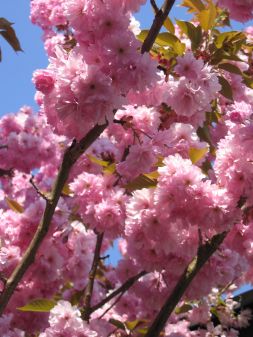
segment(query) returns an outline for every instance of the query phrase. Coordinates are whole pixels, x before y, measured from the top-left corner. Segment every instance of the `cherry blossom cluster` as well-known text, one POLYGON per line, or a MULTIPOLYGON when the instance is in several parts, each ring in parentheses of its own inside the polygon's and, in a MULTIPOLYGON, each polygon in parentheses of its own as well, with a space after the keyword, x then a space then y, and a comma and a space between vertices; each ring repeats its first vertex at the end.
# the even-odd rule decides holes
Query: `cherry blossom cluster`
MULTIPOLYGON (((222 40, 217 29, 220 18, 228 9, 231 18, 244 22, 252 18, 253 1, 213 1, 223 9, 217 10, 214 29, 198 26, 201 22, 201 15, 188 28, 194 35, 180 31, 180 23, 163 36, 168 37, 168 46, 159 49, 159 37, 150 53, 141 53, 142 38, 133 15, 146 0, 31 0, 31 20, 44 30, 43 38, 49 58, 48 68, 35 70, 32 79, 37 91, 35 97, 40 113, 35 113, 28 107, 22 107, 18 113, 4 116, 0 120, 0 304, 13 272, 18 268, 41 223, 45 210, 54 204, 53 194, 60 172, 64 171, 64 157, 99 126, 107 126, 72 166, 59 195, 47 233, 33 256, 33 261, 16 287, 0 320, 0 335, 8 337, 108 337, 144 336, 167 298, 173 291, 186 269, 195 261, 201 249, 217 235, 226 234, 224 240, 190 284, 161 333, 166 337, 237 337, 240 329, 247 326, 252 317, 247 310, 236 314, 236 303, 230 294, 225 300, 221 296, 225 290, 237 289, 245 282, 252 282, 253 242, 253 151, 252 38, 252 26, 246 30, 245 35, 232 33, 222 40), (113 244, 120 256, 117 266, 111 265, 108 250, 113 244), (172 40, 183 48, 176 56, 170 46, 172 40), (36 307, 34 300, 50 302, 50 308, 36 307), (198 48, 192 48, 196 34, 201 34, 198 48), (116 290, 134 279, 133 283, 114 296, 116 290), (212 318, 213 313, 217 316, 218 324, 212 318)), ((212 8, 205 2, 200 1, 207 15, 212 8)))
POLYGON ((218 0, 220 6, 224 8, 229 10, 231 18, 235 20, 237 20, 241 22, 245 22, 251 20, 253 17, 253 1, 251 0, 247 0, 243 1, 239 0, 235 0, 231 1, 227 0, 218 0))

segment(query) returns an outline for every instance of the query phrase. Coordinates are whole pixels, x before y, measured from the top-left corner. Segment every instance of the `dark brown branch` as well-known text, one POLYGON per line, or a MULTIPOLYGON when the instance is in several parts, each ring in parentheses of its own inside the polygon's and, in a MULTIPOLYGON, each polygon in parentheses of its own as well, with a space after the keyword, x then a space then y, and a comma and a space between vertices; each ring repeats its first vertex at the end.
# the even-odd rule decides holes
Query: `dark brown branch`
POLYGON ((165 0, 163 6, 157 11, 156 5, 154 0, 151 2, 152 6, 156 8, 156 14, 151 27, 147 36, 143 43, 141 50, 142 54, 150 51, 155 41, 155 40, 159 33, 162 27, 172 8, 175 2, 175 0, 165 0))
POLYGON ((34 176, 32 175, 29 181, 30 181, 31 184, 35 190, 38 195, 48 202, 50 202, 49 198, 42 192, 40 190, 36 184, 35 184, 34 180, 34 176))
POLYGON ((7 169, 1 169, 0 167, 0 177, 9 176, 7 177, 12 177, 13 175, 13 169, 9 169, 5 170, 7 169))
POLYGON ((180 278, 176 286, 171 293, 153 322, 147 333, 144 337, 159 337, 168 319, 174 310, 176 306, 193 280, 200 270, 208 260, 219 247, 223 241, 227 234, 227 232, 223 232, 223 233, 215 235, 211 240, 205 243, 199 247, 198 252, 196 256, 188 266, 180 278))
POLYGON ((104 299, 97 304, 95 305, 91 308, 91 312, 93 312, 100 308, 119 294, 124 293, 133 286, 133 285, 138 279, 147 274, 147 272, 145 271, 143 271, 128 279, 126 282, 113 292, 104 299))
POLYGON ((0 297, 0 315, 2 314, 12 295, 24 275, 29 267, 34 261, 38 250, 49 229, 51 221, 53 216, 64 186, 67 181, 71 168, 77 160, 86 150, 100 135, 104 131, 107 126, 107 123, 101 125, 97 125, 83 138, 78 142, 74 141, 70 147, 65 151, 60 169, 53 188, 50 199, 46 201, 46 205, 45 210, 36 232, 22 259, 7 281, 3 292, 0 297))
POLYGON ((124 294, 124 292, 122 292, 110 306, 106 309, 98 319, 102 319, 114 306, 118 303, 124 294))
POLYGON ((97 238, 96 245, 94 255, 91 269, 89 275, 89 280, 85 290, 84 299, 84 307, 82 313, 82 317, 85 321, 89 321, 90 315, 92 311, 91 310, 91 300, 93 291, 94 283, 100 258, 100 253, 104 234, 103 233, 99 233, 97 234, 97 238))
POLYGON ((158 6, 157 5, 155 0, 150 0, 151 6, 152 6, 155 13, 156 15, 159 10, 158 6))

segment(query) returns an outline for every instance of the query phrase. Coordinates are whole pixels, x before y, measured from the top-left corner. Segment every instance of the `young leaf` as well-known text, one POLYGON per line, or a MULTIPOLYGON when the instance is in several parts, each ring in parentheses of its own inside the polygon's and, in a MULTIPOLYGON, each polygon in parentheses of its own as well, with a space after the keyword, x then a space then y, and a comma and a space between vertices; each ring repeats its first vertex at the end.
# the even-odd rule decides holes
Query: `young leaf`
POLYGON ((110 163, 107 161, 102 160, 97 158, 96 157, 91 155, 87 155, 87 156, 91 162, 103 167, 107 167, 110 163))
POLYGON ((144 42, 144 41, 146 38, 148 34, 149 30, 142 30, 139 35, 136 36, 137 38, 140 42, 144 42))
POLYGON ((193 309, 192 305, 185 303, 180 307, 178 307, 175 309, 175 313, 178 314, 182 314, 187 312, 193 309))
POLYGON ((132 331, 136 329, 139 326, 144 323, 146 323, 146 320, 136 319, 138 320, 130 321, 125 322, 125 326, 129 329, 128 330, 132 331))
POLYGON ((126 330, 124 325, 125 324, 120 321, 112 318, 110 320, 109 318, 109 323, 110 323, 119 329, 123 330, 124 331, 126 330))
POLYGON ((24 306, 18 308, 16 309, 20 311, 31 312, 49 312, 56 304, 56 302, 52 300, 46 299, 35 299, 33 300, 24 306))
POLYGON ((201 10, 199 14, 198 15, 198 19, 203 30, 207 31, 213 28, 214 27, 217 14, 217 11, 215 6, 211 1, 208 9, 201 10))
POLYGON ((208 153, 209 148, 207 147, 205 148, 190 148, 189 151, 189 156, 193 164, 197 163, 200 160, 207 154, 205 153, 208 153))
POLYGON ((62 190, 62 194, 66 196, 69 196, 73 193, 70 188, 68 184, 65 184, 62 190))
POLYGON ((192 49, 195 50, 198 48, 201 42, 202 38, 202 34, 201 27, 199 26, 195 27, 192 23, 185 21, 176 20, 177 25, 179 26, 181 30, 191 41, 192 49))
POLYGON ((168 16, 164 22, 164 26, 170 33, 175 34, 175 28, 173 24, 173 23, 169 17, 168 16))
POLYGON ((164 32, 159 34, 158 35, 155 41, 155 42, 161 46, 169 46, 173 45, 177 42, 180 41, 175 35, 168 32, 164 32))
POLYGON ((244 33, 236 31, 229 31, 231 32, 227 32, 221 33, 216 37, 214 42, 216 46, 218 49, 222 48, 225 43, 235 43, 239 41, 240 42, 244 42, 246 41, 246 37, 244 33))
POLYGON ((158 171, 154 171, 149 173, 144 174, 145 177, 149 178, 155 180, 153 179, 158 179, 159 175, 158 171))
POLYGON ((11 27, 13 23, 10 22, 4 18, 0 18, 0 33, 3 37, 10 45, 14 50, 15 51, 22 51, 22 49, 20 45, 20 43, 16 35, 15 30, 11 27))
POLYGON ((241 70, 235 65, 230 63, 223 62, 225 63, 220 63, 218 67, 218 68, 228 71, 228 72, 240 75, 242 75, 242 74, 241 70))
POLYGON ((77 305, 79 304, 81 299, 82 299, 85 292, 85 290, 79 290, 81 291, 76 291, 71 297, 70 303, 71 301, 72 307, 73 305, 77 305))
POLYGON ((5 198, 7 205, 8 203, 9 208, 18 213, 23 213, 24 211, 23 207, 16 201, 8 198, 8 197, 5 198))
POLYGON ((184 7, 185 7, 189 8, 189 12, 199 12, 205 9, 205 7, 201 0, 184 0, 181 6, 184 7))
POLYGON ((220 91, 221 94, 228 99, 232 101, 233 101, 233 93, 232 88, 229 82, 222 76, 218 76, 219 82, 222 88, 220 91))
POLYGON ((131 192, 135 190, 139 190, 145 188, 152 188, 156 186, 157 185, 157 181, 155 179, 151 179, 144 175, 140 175, 132 181, 125 185, 125 188, 131 192))
POLYGON ((252 76, 249 76, 244 73, 243 74, 243 83, 248 87, 252 89, 253 89, 253 80, 252 76))

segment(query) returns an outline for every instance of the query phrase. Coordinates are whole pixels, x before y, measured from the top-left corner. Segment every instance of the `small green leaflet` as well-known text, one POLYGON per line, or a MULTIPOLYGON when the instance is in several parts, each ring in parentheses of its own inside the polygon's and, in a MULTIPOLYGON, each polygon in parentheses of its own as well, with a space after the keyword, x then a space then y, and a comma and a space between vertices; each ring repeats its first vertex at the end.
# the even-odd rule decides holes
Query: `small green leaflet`
POLYGON ((24 306, 17 308, 17 310, 27 312, 50 312, 51 309, 57 304, 56 301, 48 299, 35 299, 33 300, 24 306))

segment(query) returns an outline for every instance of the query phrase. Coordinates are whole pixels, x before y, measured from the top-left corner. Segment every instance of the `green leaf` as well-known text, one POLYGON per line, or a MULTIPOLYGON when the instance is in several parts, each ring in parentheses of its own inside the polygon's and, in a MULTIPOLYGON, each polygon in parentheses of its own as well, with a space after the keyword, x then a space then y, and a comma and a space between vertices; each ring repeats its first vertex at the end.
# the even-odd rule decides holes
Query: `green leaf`
POLYGON ((221 88, 220 92, 223 96, 232 101, 233 101, 233 91, 231 86, 229 82, 222 76, 218 76, 219 82, 222 88, 221 88))
POLYGON ((248 87, 252 89, 253 89, 253 80, 252 76, 249 76, 244 73, 243 74, 243 83, 248 87))
POLYGON ((228 72, 240 75, 242 75, 242 73, 240 69, 235 65, 230 63, 226 63, 227 62, 223 63, 220 63, 218 66, 219 69, 222 69, 228 71, 228 72))
POLYGON ((180 42, 181 41, 178 41, 172 46, 175 53, 180 56, 184 54, 186 47, 186 45, 185 44, 180 42))
POLYGON ((106 173, 113 174, 116 170, 116 164, 114 163, 110 164, 108 166, 104 167, 103 172, 106 173))
POLYGON ((16 212, 19 213, 23 213, 24 211, 23 207, 16 201, 7 197, 6 196, 5 200, 10 209, 11 209, 16 212))
POLYGON ((136 36, 139 41, 144 42, 144 41, 146 38, 148 34, 149 30, 142 30, 139 35, 136 36))
POLYGON ((229 43, 244 42, 246 41, 246 37, 244 33, 236 31, 232 31, 228 32, 220 33, 218 36, 217 35, 214 42, 216 46, 218 49, 223 48, 223 45, 229 43))
POLYGON ((124 331, 126 330, 125 327, 124 323, 123 323, 120 321, 112 318, 109 320, 109 324, 110 323, 119 329, 123 330, 124 331))
POLYGON ((192 305, 185 303, 180 307, 178 307, 175 309, 175 313, 178 314, 182 314, 187 312, 193 309, 192 305))
POLYGON ((129 329, 128 330, 132 331, 134 330, 142 324, 147 322, 146 320, 136 319, 138 320, 130 321, 125 322, 125 326, 129 329))
POLYGON ((202 34, 201 27, 199 26, 195 27, 192 23, 185 21, 176 20, 177 25, 179 26, 181 30, 191 41, 191 45, 193 50, 196 50, 199 46, 201 42, 202 38, 202 34))
POLYGON ((209 8, 201 10, 197 17, 203 30, 207 31, 211 29, 215 26, 215 22, 217 14, 217 11, 215 5, 214 6, 213 2, 210 2, 209 8))
MULTIPOLYGON (((164 32, 159 34, 158 34, 157 38, 156 38, 154 47, 152 48, 153 50, 157 47, 155 46, 166 47, 171 47, 174 53, 178 54, 176 55, 181 55, 184 53, 185 49, 186 48, 184 43, 180 43, 182 42, 173 34, 169 32, 164 32)), ((147 30, 143 30, 136 38, 143 43, 147 36, 149 31, 147 30)), ((158 51, 162 52, 163 51, 158 49, 158 51)))
POLYGON ((158 179, 159 175, 158 171, 152 171, 152 172, 144 174, 144 176, 154 180, 157 179, 158 179))
POLYGON ((159 34, 158 33, 157 39, 156 37, 155 43, 159 44, 161 46, 167 46, 174 45, 176 42, 181 41, 173 34, 168 32, 164 32, 159 34))
POLYGON ((24 306, 17 308, 17 310, 27 312, 49 312, 56 304, 56 302, 52 300, 46 299, 35 299, 33 300, 24 306))
POLYGON ((101 160, 97 158, 94 156, 88 154, 87 156, 91 162, 100 165, 98 166, 107 167, 110 163, 107 161, 101 160))
POLYGON ((203 141, 207 142, 210 148, 210 152, 211 154, 215 154, 215 148, 212 143, 212 138, 211 140, 208 124, 207 126, 206 122, 205 122, 203 127, 199 127, 197 130, 197 134, 201 141, 203 141))
POLYGON ((210 312, 215 316, 218 318, 219 318, 218 312, 216 308, 215 307, 211 307, 210 312))
POLYGON ((149 328, 148 327, 144 327, 144 328, 137 329, 136 332, 141 335, 145 335, 144 336, 147 334, 149 328))
POLYGON ((103 167, 103 172, 107 173, 111 173, 111 174, 115 172, 116 167, 115 163, 110 163, 109 161, 105 161, 97 158, 96 157, 91 155, 87 155, 91 162, 96 164, 102 167, 103 167))
POLYGON ((156 186, 157 185, 157 181, 155 179, 151 179, 144 175, 140 175, 132 181, 125 185, 125 188, 131 192, 135 190, 139 190, 145 188, 152 188, 156 186))
POLYGON ((62 190, 62 194, 66 196, 70 196, 73 192, 71 190, 69 186, 70 185, 66 183, 63 188, 62 190))
POLYGON ((189 156, 193 164, 197 163, 200 160, 208 153, 209 149, 208 147, 204 148, 190 148, 189 151, 189 156))
POLYGON ((219 64, 225 61, 226 60, 236 61, 243 62, 243 60, 238 57, 238 56, 234 54, 235 52, 234 50, 230 50, 230 53, 226 52, 225 50, 219 49, 213 53, 210 64, 215 65, 219 64))
POLYGON ((78 305, 80 302, 85 292, 85 288, 84 290, 77 291, 71 296, 71 300, 70 301, 72 306, 74 305, 78 305))

